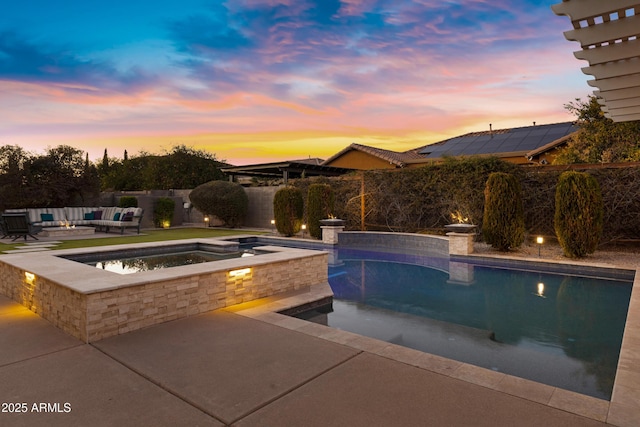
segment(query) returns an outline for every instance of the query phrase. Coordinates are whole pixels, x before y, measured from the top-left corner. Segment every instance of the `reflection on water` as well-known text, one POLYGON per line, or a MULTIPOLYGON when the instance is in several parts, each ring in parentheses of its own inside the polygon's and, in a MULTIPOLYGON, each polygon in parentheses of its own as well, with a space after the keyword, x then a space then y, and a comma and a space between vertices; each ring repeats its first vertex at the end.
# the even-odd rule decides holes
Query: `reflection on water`
POLYGON ((199 251, 186 251, 173 253, 131 258, 113 259, 94 262, 87 262, 87 264, 102 269, 121 274, 130 274, 139 272, 208 262, 254 255, 254 252, 221 252, 199 251))
POLYGON ((350 251, 339 259, 329 271, 330 283, 335 295, 334 311, 324 316, 324 321, 330 326, 415 348, 420 350, 600 398, 610 400, 631 291, 630 282, 464 265, 456 265, 454 269, 462 280, 451 280, 450 271, 441 260, 421 260, 419 265, 368 259, 372 255, 350 251))

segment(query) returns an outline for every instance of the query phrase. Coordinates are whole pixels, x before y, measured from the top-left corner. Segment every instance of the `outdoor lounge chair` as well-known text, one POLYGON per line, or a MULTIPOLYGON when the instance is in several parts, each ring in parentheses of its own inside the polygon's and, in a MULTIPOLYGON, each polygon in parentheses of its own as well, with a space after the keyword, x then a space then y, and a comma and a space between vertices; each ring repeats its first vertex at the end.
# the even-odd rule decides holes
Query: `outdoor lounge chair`
POLYGON ((29 236, 36 240, 35 234, 39 233, 42 229, 42 227, 31 224, 27 212, 20 213, 2 213, 3 230, 3 234, 7 233, 5 236, 13 237, 13 241, 23 236, 26 241, 28 235, 29 236))

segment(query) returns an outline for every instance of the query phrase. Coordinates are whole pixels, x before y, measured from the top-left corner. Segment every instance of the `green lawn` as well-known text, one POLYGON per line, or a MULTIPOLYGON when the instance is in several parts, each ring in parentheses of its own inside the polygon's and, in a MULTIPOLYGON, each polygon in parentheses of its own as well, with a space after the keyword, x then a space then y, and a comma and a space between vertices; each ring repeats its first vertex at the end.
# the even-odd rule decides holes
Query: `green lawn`
MULTIPOLYGON (((125 235, 113 234, 113 237, 90 238, 75 240, 67 240, 56 246, 55 249, 65 249, 104 246, 110 245, 173 240, 196 238, 205 238, 244 234, 265 234, 265 232, 241 229, 195 228, 177 228, 173 229, 151 230, 142 230, 141 234, 137 235, 125 235)), ((24 245, 24 240, 20 239, 12 242, 7 238, 0 241, 0 251, 2 252, 14 249, 15 247, 24 245)), ((34 242, 34 239, 28 239, 28 242, 34 242)))

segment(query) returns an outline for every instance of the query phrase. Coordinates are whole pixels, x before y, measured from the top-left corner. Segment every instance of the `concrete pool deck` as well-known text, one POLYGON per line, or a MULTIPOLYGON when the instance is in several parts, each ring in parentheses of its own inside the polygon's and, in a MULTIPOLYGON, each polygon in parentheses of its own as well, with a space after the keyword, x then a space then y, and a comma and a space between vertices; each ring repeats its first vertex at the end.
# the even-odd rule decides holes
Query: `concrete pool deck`
POLYGON ((27 402, 29 414, 0 413, 0 425, 19 425, 311 425, 540 425, 585 426, 610 424, 624 426, 640 425, 640 278, 637 273, 612 402, 600 400, 330 328, 274 313, 328 295, 324 285, 266 300, 260 300, 169 322, 88 344, 72 338, 10 299, 0 296, 0 394, 2 403, 27 402), (33 413, 33 403, 51 403, 50 409, 60 409, 61 413, 33 413), (72 412, 64 412, 68 402, 72 412))
POLYGON ((27 413, 0 412, 0 424, 15 426, 136 425, 286 426, 459 425, 489 426, 504 425, 533 426, 596 426, 604 423, 556 408, 415 366, 410 360, 412 351, 400 351, 399 361, 388 346, 345 333, 343 344, 314 336, 303 329, 321 327, 259 310, 257 305, 220 310, 170 322, 88 344, 72 338, 17 303, 0 295, 0 393, 2 404, 26 403, 27 413))

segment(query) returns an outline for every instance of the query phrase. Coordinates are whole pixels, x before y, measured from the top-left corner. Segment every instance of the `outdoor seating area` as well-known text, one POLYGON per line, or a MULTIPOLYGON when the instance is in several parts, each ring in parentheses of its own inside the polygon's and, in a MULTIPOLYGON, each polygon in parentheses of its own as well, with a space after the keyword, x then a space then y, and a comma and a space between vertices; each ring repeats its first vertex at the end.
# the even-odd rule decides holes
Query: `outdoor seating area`
POLYGON ((3 237, 25 237, 29 236, 37 240, 36 234, 48 228, 74 228, 78 226, 92 226, 99 230, 107 233, 112 229, 120 230, 121 235, 126 228, 135 228, 140 234, 140 225, 144 212, 142 208, 130 207, 126 208, 116 207, 65 207, 63 208, 47 208, 7 209, 3 215, 3 237), (15 228, 10 233, 5 231, 5 215, 15 228))

